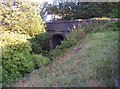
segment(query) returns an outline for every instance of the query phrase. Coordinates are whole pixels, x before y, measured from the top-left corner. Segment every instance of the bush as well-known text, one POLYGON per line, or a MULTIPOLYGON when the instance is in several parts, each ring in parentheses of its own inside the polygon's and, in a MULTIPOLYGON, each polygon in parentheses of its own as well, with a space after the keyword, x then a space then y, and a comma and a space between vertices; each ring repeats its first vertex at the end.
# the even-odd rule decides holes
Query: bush
MULTIPOLYGON (((2 47, 2 64, 3 70, 2 75, 3 73, 3 79, 2 81, 4 86, 12 81, 16 80, 18 76, 24 76, 24 74, 31 72, 34 68, 35 65, 33 59, 32 60, 33 56, 31 54, 32 48, 31 50, 31 46, 29 43, 28 39, 30 39, 40 34, 45 32, 44 25, 42 24, 42 20, 40 16, 38 11, 38 7, 36 5, 32 5, 28 3, 23 3, 18 1, 17 3, 18 4, 13 7, 11 2, 4 3, 0 3, 0 23, 1 21, 0 28, 0 36, 1 42, 0 46, 2 47)), ((44 63, 43 61, 42 63, 44 63)))
POLYGON ((21 43, 23 44, 11 45, 3 47, 2 48, 2 59, 3 75, 3 84, 7 84, 11 82, 12 81, 13 81, 18 77, 24 75, 26 73, 28 73, 32 71, 34 67, 34 63, 33 63, 31 54, 30 53, 31 49, 29 44, 27 43, 21 43))
POLYGON ((39 54, 40 55, 36 54, 33 54, 33 60, 35 64, 35 68, 39 68, 43 66, 46 66, 49 62, 50 64, 50 60, 46 57, 43 56, 39 54))
POLYGON ((64 51, 57 48, 55 49, 54 49, 48 52, 48 54, 46 56, 51 60, 52 60, 56 57, 61 55, 65 52, 64 51))
POLYGON ((0 19, 0 20, 2 23, 0 25, 3 29, 0 30, 4 32, 5 31, 15 32, 21 34, 25 34, 30 36, 34 36, 45 32, 44 25, 42 24, 42 20, 39 14, 38 14, 39 12, 37 11, 38 7, 31 5, 27 3, 19 3, 19 1, 17 6, 16 4, 15 10, 12 6, 12 3, 11 5, 9 1, 9 4, 0 4, 0 9, 1 7, 0 13, 1 11, 0 16, 1 14, 0 19), (6 8, 7 6, 7 10, 6 8))
POLYGON ((47 34, 45 33, 41 33, 43 34, 38 35, 31 39, 30 40, 33 54, 34 53, 39 54, 44 53, 42 54, 47 53, 44 51, 47 51, 47 43, 48 45, 47 38, 47 34))

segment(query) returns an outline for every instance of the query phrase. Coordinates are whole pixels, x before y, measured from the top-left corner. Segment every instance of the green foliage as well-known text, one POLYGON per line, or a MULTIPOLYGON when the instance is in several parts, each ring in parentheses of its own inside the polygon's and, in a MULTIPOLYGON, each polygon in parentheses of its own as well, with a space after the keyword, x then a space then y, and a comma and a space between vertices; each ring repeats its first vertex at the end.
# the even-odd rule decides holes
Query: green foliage
MULTIPOLYGON (((40 59, 40 61, 36 60, 38 61, 34 63, 32 54, 31 53, 32 50, 31 45, 33 43, 29 43, 28 39, 30 39, 40 34, 45 32, 45 29, 38 11, 38 7, 37 6, 26 3, 19 3, 19 1, 15 7, 14 8, 10 2, 6 2, 8 3, 0 4, 0 23, 1 21, 0 28, 0 36, 1 42, 0 46, 2 47, 2 69, 3 67, 2 73, 3 77, 2 82, 4 86, 11 83, 13 81, 17 79, 18 77, 23 76, 27 73, 31 72, 34 68, 37 62, 38 63, 39 63, 41 66, 47 64, 48 60, 47 62, 48 59, 41 56, 39 57, 40 59), (41 60, 44 59, 46 60, 41 60), (41 61, 41 64, 40 63, 41 61)), ((42 36, 38 39, 42 39, 40 41, 42 45, 42 42, 44 37, 42 36)), ((41 46, 40 44, 40 48, 42 48, 41 46)))
POLYGON ((64 50, 72 47, 81 39, 86 36, 86 34, 84 30, 83 28, 82 30, 81 26, 79 29, 75 29, 64 39, 65 40, 61 42, 61 43, 57 48, 50 51, 47 56, 52 60, 56 57, 61 55, 65 55, 64 54, 66 50, 64 50))
POLYGON ((30 45, 27 43, 21 43, 23 44, 19 44, 7 46, 2 48, 2 59, 3 75, 3 84, 6 84, 12 81, 13 81, 18 77, 25 74, 26 73, 28 73, 33 70, 34 66, 34 64, 32 60, 32 57, 30 53, 31 49, 30 45))
POLYGON ((0 20, 2 23, 1 25, 3 29, 1 30, 4 31, 10 31, 15 32, 20 34, 24 34, 32 36, 38 35, 39 34, 45 32, 44 25, 42 24, 42 20, 38 13, 40 12, 37 11, 37 7, 30 5, 29 5, 25 3, 23 4, 24 3, 20 3, 15 7, 17 8, 13 8, 10 4, 10 6, 1 4, 0 6, 1 10, 0 16, 1 14, 0 20), (7 6, 7 10, 6 8, 7 6))
POLYGON ((120 2, 66 2, 60 3, 60 0, 59 2, 58 0, 59 4, 49 5, 45 7, 46 9, 46 13, 48 10, 48 13, 53 14, 61 15, 63 20, 67 20, 78 19, 86 19, 96 17, 112 17, 116 18, 120 17, 116 14, 119 13, 118 8, 118 3, 120 2), (112 13, 112 15, 108 15, 111 13, 112 13), (114 12, 111 12, 112 11, 114 12))
POLYGON ((79 29, 75 29, 71 32, 70 33, 62 43, 59 48, 61 49, 68 48, 69 48, 76 44, 81 38, 83 38, 86 34, 83 28, 81 26, 79 29))
POLYGON ((72 47, 78 43, 78 41, 80 41, 82 39, 89 33, 101 32, 108 31, 114 31, 118 30, 117 26, 118 22, 114 21, 109 21, 111 22, 105 21, 96 21, 94 20, 92 21, 88 24, 82 26, 77 29, 75 29, 69 33, 70 34, 66 36, 66 37, 57 48, 52 50, 48 52, 47 57, 51 59, 52 60, 57 57, 60 56, 65 55, 63 54, 67 51, 66 50, 72 47))
POLYGON ((30 39, 32 50, 33 53, 39 54, 43 53, 43 55, 46 49, 47 51, 47 43, 48 45, 47 38, 47 34, 45 33, 41 33, 43 34, 38 35, 31 39, 30 39))
POLYGON ((64 52, 65 51, 57 48, 55 49, 54 49, 48 52, 48 54, 46 56, 51 60, 52 60, 57 57, 61 55, 63 55, 64 52))
POLYGON ((111 13, 110 12, 110 17, 115 18, 120 18, 119 14, 120 14, 120 12, 117 10, 119 9, 113 9, 111 13))
MULTIPOLYGON (((46 67, 41 68, 41 70, 35 71, 35 73, 29 76, 31 78, 27 77, 29 79, 25 79, 25 83, 27 87, 29 87, 43 86, 53 87, 57 82, 58 86, 69 87, 103 87, 101 86, 108 87, 114 87, 115 81, 118 77, 116 76, 119 76, 117 72, 118 72, 118 69, 120 66, 118 67, 118 31, 105 31, 107 32, 102 32, 92 33, 88 34, 84 39, 81 39, 77 45, 68 50, 67 54, 63 53, 66 54, 62 57, 60 57, 56 58, 56 61, 53 61, 52 65, 50 65, 46 67), (80 47, 82 47, 82 49, 78 50, 76 50, 80 47), (27 82, 32 82, 32 85, 31 85, 27 82), (37 77, 38 75, 39 73, 43 73, 38 76, 40 77, 37 77), (37 82, 36 79, 36 77, 37 78, 37 82), (39 82, 40 84, 37 83, 39 82)), ((15 86, 19 86, 22 84, 20 83, 16 83, 15 86)), ((70 88, 66 88, 64 89, 68 89, 70 88)))
POLYGON ((35 68, 39 68, 43 66, 46 66, 50 61, 48 58, 43 56, 39 54, 40 55, 36 54, 33 54, 33 60, 35 64, 35 68))

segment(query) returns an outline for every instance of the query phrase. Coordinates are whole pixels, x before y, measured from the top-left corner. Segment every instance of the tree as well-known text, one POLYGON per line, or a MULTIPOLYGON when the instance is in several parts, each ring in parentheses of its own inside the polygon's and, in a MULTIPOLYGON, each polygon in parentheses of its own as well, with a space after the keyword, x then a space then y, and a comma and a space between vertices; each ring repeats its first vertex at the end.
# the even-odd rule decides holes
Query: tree
MULTIPOLYGON (((26 73, 27 73, 31 72, 34 68, 35 64, 34 65, 33 55, 31 54, 32 50, 31 48, 31 44, 28 39, 30 39, 36 36, 37 35, 41 34, 45 32, 44 25, 42 24, 42 20, 38 10, 39 10, 37 6, 38 5, 32 4, 32 5, 28 3, 16 2, 13 7, 13 4, 10 2, 6 2, 4 3, 0 3, 0 35, 1 43, 0 45, 2 49, 2 70, 1 69, 0 71, 2 71, 2 83, 4 85, 8 84, 12 81, 16 80, 16 78, 22 76, 26 73)), ((0 60, 1 62, 1 58, 0 60)))
POLYGON ((118 7, 117 2, 57 2, 57 4, 53 3, 55 4, 49 6, 48 9, 49 7, 48 12, 51 14, 58 14, 62 15, 63 18, 61 19, 65 20, 80 19, 86 19, 96 17, 107 17, 111 16, 109 14, 112 12, 110 11, 114 11, 116 14, 118 7))

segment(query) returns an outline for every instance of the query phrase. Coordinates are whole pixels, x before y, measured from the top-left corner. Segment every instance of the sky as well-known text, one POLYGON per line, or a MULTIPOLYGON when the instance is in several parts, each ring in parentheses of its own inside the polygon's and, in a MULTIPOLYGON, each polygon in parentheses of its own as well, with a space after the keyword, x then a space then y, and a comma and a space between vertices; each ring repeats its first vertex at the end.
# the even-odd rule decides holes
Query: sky
POLYGON ((40 3, 47 2, 50 4, 54 3, 53 2, 53 0, 29 0, 36 3, 40 3))
MULTIPOLYGON (((54 3, 53 2, 53 0, 29 0, 33 2, 42 4, 44 2, 48 2, 50 4, 54 3)), ((47 15, 44 20, 47 21, 48 21, 52 20, 52 16, 51 15, 47 15)))

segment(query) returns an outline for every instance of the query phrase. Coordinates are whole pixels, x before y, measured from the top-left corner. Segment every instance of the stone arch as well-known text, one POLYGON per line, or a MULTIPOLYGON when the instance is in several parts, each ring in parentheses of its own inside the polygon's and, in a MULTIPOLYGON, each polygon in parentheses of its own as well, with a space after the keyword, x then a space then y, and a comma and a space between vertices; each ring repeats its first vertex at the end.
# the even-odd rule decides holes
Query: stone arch
POLYGON ((52 47, 53 49, 57 47, 56 46, 61 44, 61 40, 62 42, 64 40, 64 36, 61 34, 55 34, 51 37, 52 43, 52 47))

